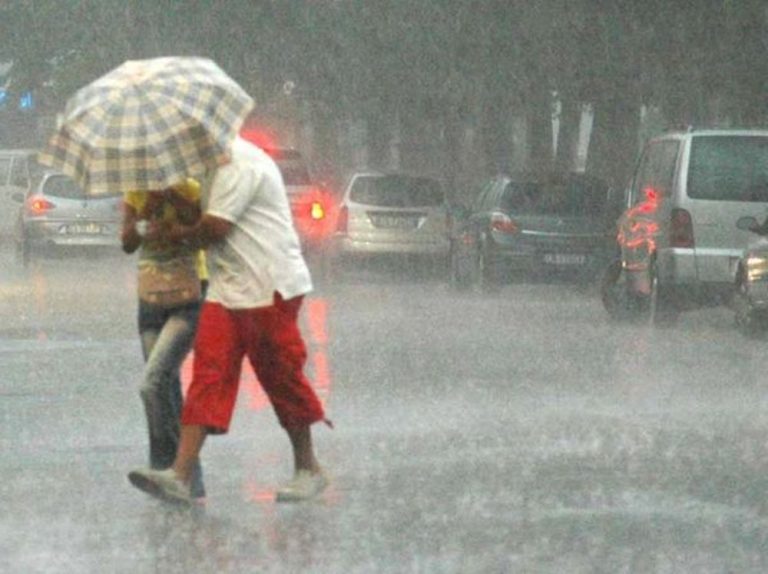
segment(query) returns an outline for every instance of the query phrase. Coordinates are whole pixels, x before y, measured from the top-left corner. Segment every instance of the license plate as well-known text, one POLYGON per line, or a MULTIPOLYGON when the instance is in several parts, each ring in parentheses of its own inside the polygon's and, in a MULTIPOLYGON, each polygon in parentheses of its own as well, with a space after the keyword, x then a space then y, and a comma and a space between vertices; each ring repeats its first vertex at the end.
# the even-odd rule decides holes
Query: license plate
POLYGON ((418 219, 411 216, 396 216, 378 215, 371 217, 371 220, 376 227, 391 229, 413 229, 417 227, 418 219))
POLYGON ((586 256, 581 254, 544 254, 544 262, 548 264, 559 265, 584 265, 586 262, 586 256))
POLYGON ((68 234, 80 234, 84 235, 95 234, 102 234, 102 226, 98 224, 92 223, 82 223, 80 224, 70 224, 65 227, 65 232, 68 234))

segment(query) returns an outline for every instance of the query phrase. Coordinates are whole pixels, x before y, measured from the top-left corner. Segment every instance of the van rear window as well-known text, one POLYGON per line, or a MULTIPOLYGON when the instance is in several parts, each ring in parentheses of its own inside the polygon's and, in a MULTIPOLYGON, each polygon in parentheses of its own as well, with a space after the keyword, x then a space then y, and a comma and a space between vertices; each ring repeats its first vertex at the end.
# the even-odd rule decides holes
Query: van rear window
POLYGON ((768 137, 720 136, 694 137, 691 146, 690 165, 688 177, 688 197, 707 200, 754 202, 768 202, 768 137))

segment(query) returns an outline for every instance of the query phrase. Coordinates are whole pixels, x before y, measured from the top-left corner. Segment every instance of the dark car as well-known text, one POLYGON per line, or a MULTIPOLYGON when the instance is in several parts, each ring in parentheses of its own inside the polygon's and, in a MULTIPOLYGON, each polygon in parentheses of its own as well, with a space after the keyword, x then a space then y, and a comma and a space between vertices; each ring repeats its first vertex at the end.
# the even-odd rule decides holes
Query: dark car
POLYGON ((581 173, 521 172, 494 177, 483 186, 470 207, 455 223, 451 244, 451 278, 454 285, 463 289, 475 284, 487 287, 495 286, 514 277, 532 278, 553 275, 595 277, 615 251, 615 222, 621 208, 611 189, 605 182, 581 173))
POLYGON ((117 251, 120 245, 119 231, 121 220, 122 194, 118 193, 109 195, 89 196, 68 176, 54 172, 46 171, 35 175, 27 191, 14 194, 14 198, 19 204, 15 232, 15 244, 19 261, 27 265, 33 255, 65 249, 113 248, 117 251))

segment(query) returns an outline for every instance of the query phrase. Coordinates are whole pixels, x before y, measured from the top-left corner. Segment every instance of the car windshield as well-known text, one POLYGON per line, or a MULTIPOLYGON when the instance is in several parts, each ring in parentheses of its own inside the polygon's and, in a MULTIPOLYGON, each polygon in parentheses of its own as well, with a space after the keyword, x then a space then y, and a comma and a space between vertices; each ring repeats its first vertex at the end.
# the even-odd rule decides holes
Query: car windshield
POLYGON ((385 207, 434 207, 444 205, 445 196, 440 182, 430 178, 398 175, 362 177, 356 179, 350 192, 350 199, 354 202, 385 207))
POLYGON ((591 216, 599 216, 605 208, 607 197, 607 185, 593 180, 580 179, 550 179, 523 181, 513 181, 508 183, 501 198, 500 207, 504 212, 526 215, 591 216))
POLYGON ((688 195, 696 199, 764 202, 768 201, 768 137, 718 136, 716 137, 694 137, 691 145, 690 164, 688 183, 688 195))

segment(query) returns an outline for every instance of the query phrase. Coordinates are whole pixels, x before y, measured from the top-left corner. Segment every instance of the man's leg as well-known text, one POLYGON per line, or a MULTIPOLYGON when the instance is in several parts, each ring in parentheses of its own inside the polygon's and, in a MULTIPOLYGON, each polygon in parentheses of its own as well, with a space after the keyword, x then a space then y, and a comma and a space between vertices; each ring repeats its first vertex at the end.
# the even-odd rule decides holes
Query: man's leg
POLYGON ((311 384, 303 372, 307 354, 305 345, 298 326, 298 313, 302 298, 285 301, 276 295, 275 306, 252 313, 253 325, 257 325, 261 335, 257 343, 249 348, 248 357, 275 410, 281 425, 286 430, 292 446, 295 470, 293 479, 277 491, 277 501, 297 501, 311 498, 320 493, 328 485, 328 479, 318 463, 314 450, 310 425, 325 419, 324 410, 311 384))
POLYGON ((320 468, 313 447, 311 429, 309 426, 299 426, 301 427, 286 428, 293 450, 295 471, 307 470, 313 473, 319 472, 320 468))

